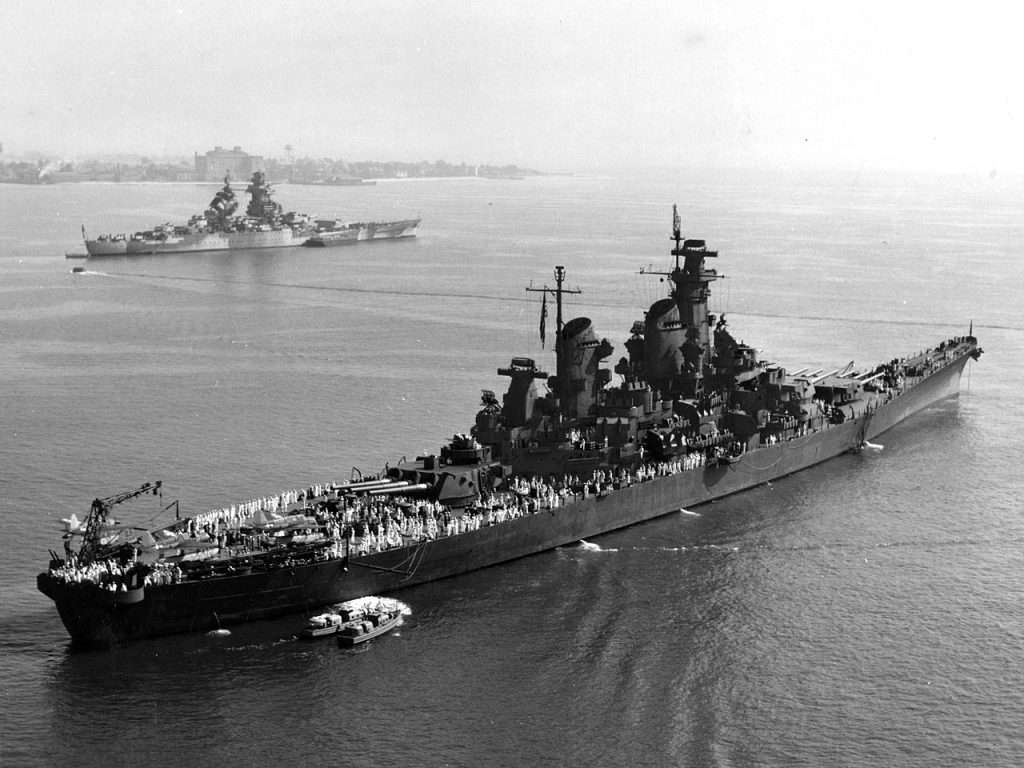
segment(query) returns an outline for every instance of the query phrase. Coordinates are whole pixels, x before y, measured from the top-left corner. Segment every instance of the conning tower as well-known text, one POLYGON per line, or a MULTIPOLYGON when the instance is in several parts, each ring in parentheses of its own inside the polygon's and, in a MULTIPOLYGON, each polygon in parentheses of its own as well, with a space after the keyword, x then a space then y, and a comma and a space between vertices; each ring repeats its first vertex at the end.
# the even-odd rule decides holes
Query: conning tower
POLYGON ((227 231, 229 220, 235 213, 238 207, 238 203, 230 183, 230 177, 226 174, 223 188, 219 190, 211 201, 204 215, 208 226, 215 231, 227 231))
POLYGON ((674 269, 668 273, 653 273, 667 276, 673 285, 669 299, 656 302, 647 315, 645 365, 650 383, 664 392, 683 398, 697 398, 705 392, 705 378, 712 356, 708 302, 711 282, 720 278, 716 270, 706 267, 705 258, 717 257, 717 252, 707 250, 703 239, 683 239, 678 211, 674 204, 672 240, 676 243, 671 252, 675 259, 674 269))
POLYGON ((282 214, 282 206, 272 199, 272 189, 263 172, 257 171, 253 175, 247 188, 247 192, 251 196, 246 211, 248 216, 268 222, 272 222, 282 214))

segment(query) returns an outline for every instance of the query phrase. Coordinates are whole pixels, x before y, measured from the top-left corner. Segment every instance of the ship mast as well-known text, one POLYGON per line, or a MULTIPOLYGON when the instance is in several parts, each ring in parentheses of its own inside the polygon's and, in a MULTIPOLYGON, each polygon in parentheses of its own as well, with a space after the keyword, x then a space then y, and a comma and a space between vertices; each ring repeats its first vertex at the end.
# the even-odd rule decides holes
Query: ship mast
POLYGON ((563 294, 579 294, 583 291, 576 289, 567 289, 563 287, 565 276, 565 268, 561 265, 557 265, 554 270, 555 288, 549 288, 546 284, 541 288, 527 287, 526 292, 539 292, 545 294, 545 303, 542 308, 541 323, 541 336, 543 344, 546 315, 546 297, 549 293, 554 296, 556 303, 556 330, 555 343, 556 365, 556 395, 560 402, 565 402, 566 388, 568 382, 567 371, 567 362, 564 358, 562 338, 563 322, 563 294))
POLYGON ((680 268, 679 262, 679 258, 681 254, 681 242, 682 238, 681 229, 681 220, 677 209, 677 205, 673 203, 673 233, 671 237, 675 243, 675 247, 671 252, 675 257, 675 263, 674 272, 678 272, 680 268))

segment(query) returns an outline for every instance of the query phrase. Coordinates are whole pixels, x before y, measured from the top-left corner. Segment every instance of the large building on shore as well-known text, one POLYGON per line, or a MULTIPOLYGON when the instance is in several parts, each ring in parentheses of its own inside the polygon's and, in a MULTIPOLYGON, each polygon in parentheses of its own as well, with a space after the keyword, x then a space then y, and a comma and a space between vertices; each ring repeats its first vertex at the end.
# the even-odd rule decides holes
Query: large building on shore
POLYGON ((195 153, 195 177, 197 181, 222 181, 226 174, 233 181, 244 181, 249 179, 255 171, 265 171, 265 159, 261 156, 251 155, 243 151, 239 145, 229 150, 218 146, 202 155, 195 153))

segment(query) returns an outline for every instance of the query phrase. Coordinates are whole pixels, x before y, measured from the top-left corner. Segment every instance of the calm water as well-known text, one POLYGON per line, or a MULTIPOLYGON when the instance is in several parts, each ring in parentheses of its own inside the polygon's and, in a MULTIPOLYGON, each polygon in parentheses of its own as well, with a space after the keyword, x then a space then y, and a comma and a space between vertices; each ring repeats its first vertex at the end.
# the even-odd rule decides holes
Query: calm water
MULTIPOLYGON (((1001 179, 683 173, 638 179, 605 177, 383 183, 363 189, 279 187, 286 208, 360 218, 423 215, 420 239, 339 249, 303 249, 91 261, 86 274, 72 275, 63 253, 81 249, 78 229, 126 231, 183 219, 206 206, 215 185, 0 186, 0 582, 0 765, 717 766, 1017 766, 1024 762, 1024 578, 1019 381, 1023 381, 1024 183, 1001 179), (50 548, 60 548, 59 518, 87 512, 90 500, 158 479, 187 514, 316 481, 337 480, 437 446, 472 423, 481 388, 503 389, 495 370, 517 354, 554 363, 537 335, 538 302, 524 287, 550 281, 554 264, 566 265, 570 285, 582 289, 565 314, 586 314, 621 353, 631 324, 665 287, 637 270, 646 263, 666 266, 672 202, 679 202, 685 232, 721 251, 714 307, 730 314, 733 332, 789 368, 872 364, 974 328, 987 354, 964 373, 961 398, 935 405, 881 438, 885 450, 850 456, 744 494, 567 548, 401 593, 412 610, 401 630, 356 651, 293 640, 303 617, 237 627, 229 637, 175 636, 104 653, 72 653, 55 609, 34 587, 50 548)), ((119 506, 121 520, 153 522, 161 500, 146 499, 119 506)))

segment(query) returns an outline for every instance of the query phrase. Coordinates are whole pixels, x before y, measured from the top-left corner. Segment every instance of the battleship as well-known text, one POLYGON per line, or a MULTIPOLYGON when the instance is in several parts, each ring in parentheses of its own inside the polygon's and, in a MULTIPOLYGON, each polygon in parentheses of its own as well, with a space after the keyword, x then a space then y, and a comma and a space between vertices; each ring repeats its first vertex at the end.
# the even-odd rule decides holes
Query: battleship
POLYGON ((670 291, 633 324, 623 356, 609 369, 613 348, 584 316, 563 322, 563 298, 570 293, 562 265, 555 268, 553 285, 526 289, 541 293, 541 337, 546 331, 549 296, 555 305, 555 371, 550 374, 529 357, 516 357, 496 372, 509 381, 502 399, 485 389, 471 430, 456 434, 436 453, 405 459, 377 474, 309 486, 180 519, 153 531, 120 526, 112 516, 118 504, 149 494, 162 495, 162 483, 154 482, 93 502, 85 521, 68 518, 63 555, 51 550, 48 569, 37 576, 37 588, 53 600, 74 646, 101 647, 176 633, 206 631, 228 625, 305 611, 367 595, 379 595, 524 557, 692 507, 781 478, 850 451, 855 451, 931 403, 957 395, 963 368, 983 353, 973 332, 944 340, 925 351, 862 368, 786 370, 735 339, 724 317, 709 312, 710 285, 722 277, 709 263, 719 255, 699 239, 683 239, 678 213, 673 209, 671 267, 649 273, 667 281, 670 291))
POLYGON ((349 222, 339 219, 314 219, 308 215, 294 212, 284 212, 281 204, 274 200, 272 187, 262 172, 255 172, 248 186, 249 201, 243 215, 237 215, 239 204, 228 176, 203 213, 192 216, 185 225, 161 224, 152 229, 128 234, 104 234, 92 239, 88 238, 83 224, 82 233, 88 257, 144 255, 292 247, 306 245, 317 246, 356 243, 362 241, 407 238, 416 236, 420 219, 377 222, 349 222))

